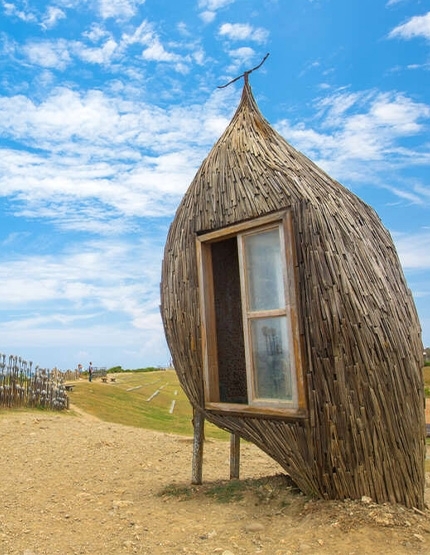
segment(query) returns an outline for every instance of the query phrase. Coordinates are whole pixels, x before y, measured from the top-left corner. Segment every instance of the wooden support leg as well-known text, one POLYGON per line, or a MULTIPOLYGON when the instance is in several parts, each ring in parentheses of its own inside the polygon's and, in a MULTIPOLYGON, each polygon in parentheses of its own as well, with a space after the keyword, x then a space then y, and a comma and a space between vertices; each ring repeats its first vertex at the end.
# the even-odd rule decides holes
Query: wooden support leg
POLYGON ((230 438, 230 479, 239 479, 240 459, 240 435, 231 433, 230 438))
POLYGON ((204 418, 201 412, 194 410, 193 421, 194 434, 193 449, 192 472, 192 484, 198 485, 202 484, 203 449, 204 439, 204 418))

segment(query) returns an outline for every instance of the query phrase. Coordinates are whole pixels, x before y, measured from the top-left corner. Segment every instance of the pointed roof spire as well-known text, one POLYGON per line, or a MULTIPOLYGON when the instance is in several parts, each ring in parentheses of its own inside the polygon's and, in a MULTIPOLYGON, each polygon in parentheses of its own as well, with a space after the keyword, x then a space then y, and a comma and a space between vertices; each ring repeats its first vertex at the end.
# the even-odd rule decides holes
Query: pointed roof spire
POLYGON ((267 53, 259 64, 250 70, 245 71, 244 73, 235 78, 224 85, 219 86, 216 88, 225 88, 231 84, 235 82, 241 78, 244 77, 245 85, 245 87, 248 86, 248 78, 249 74, 258 69, 261 67, 268 57, 270 53, 267 53))

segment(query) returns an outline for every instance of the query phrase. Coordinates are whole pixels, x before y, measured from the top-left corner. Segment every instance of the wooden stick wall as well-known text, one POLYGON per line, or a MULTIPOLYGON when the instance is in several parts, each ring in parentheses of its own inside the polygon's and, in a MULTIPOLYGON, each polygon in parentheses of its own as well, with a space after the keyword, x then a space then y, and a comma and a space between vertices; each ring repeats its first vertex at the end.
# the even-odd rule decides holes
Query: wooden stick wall
POLYGON ((424 463, 425 453, 424 396, 421 368, 422 347, 420 326, 412 297, 406 283, 392 239, 374 211, 350 191, 334 180, 276 133, 259 112, 249 85, 245 84, 240 104, 230 124, 202 164, 178 208, 166 242, 161 282, 162 314, 167 339, 179 378, 193 406, 212 422, 253 442, 278 461, 305 493, 329 499, 360 498, 365 494, 378 502, 394 502, 423 509, 424 503, 424 463), (205 409, 196 251, 196 235, 281 210, 291 209, 297 262, 300 325, 308 407, 307 418, 298 420, 212 412, 205 409))

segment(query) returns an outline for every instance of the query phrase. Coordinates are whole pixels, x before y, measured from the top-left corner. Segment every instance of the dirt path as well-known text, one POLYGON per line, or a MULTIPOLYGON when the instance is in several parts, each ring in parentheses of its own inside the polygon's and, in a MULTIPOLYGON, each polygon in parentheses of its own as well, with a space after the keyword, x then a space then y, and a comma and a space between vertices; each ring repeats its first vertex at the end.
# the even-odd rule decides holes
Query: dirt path
POLYGON ((430 554, 430 512, 422 514, 397 506, 378 506, 361 502, 330 502, 312 501, 292 490, 284 478, 275 477, 281 472, 278 465, 251 444, 241 444, 241 486, 246 486, 235 501, 221 503, 217 496, 234 495, 229 480, 229 443, 210 441, 205 444, 204 486, 190 489, 192 443, 191 439, 106 423, 72 409, 71 414, 33 413, 0 413, 1 462, 0 555, 67 555, 71 554, 110 555, 135 553, 143 555, 237 555, 241 554, 284 555, 304 554, 335 555, 430 554))

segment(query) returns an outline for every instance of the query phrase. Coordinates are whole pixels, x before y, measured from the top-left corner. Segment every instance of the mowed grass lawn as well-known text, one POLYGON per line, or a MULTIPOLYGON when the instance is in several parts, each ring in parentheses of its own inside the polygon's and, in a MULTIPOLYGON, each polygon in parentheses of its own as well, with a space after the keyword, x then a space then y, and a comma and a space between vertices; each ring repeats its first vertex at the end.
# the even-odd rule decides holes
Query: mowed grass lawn
MULTIPOLYGON (((99 377, 90 382, 84 379, 69 383, 74 386, 69 395, 72 411, 74 406, 105 421, 164 432, 190 436, 193 436, 192 417, 192 408, 178 381, 176 374, 172 369, 152 372, 126 372, 113 375, 108 373, 106 384, 99 377), (110 381, 113 376, 115 381, 110 381)), ((205 436, 209 438, 229 439, 228 433, 205 421, 205 436)))

